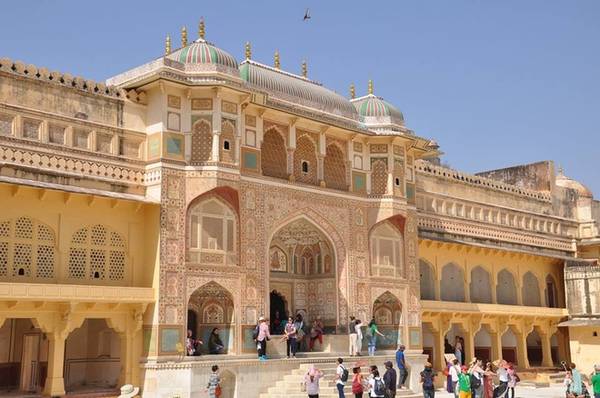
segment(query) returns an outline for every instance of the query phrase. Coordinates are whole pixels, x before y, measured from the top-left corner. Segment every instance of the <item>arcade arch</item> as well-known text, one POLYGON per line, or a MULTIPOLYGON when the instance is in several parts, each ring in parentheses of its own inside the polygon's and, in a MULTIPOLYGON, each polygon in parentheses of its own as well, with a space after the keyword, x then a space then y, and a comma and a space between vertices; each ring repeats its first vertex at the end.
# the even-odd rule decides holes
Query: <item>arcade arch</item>
POLYGON ((498 273, 497 277, 496 296, 498 304, 513 305, 517 305, 517 289, 514 277, 512 273, 505 268, 498 273))
POLYGON ((470 301, 474 303, 492 303, 491 285, 490 280, 490 273, 481 266, 477 266, 471 270, 470 295, 470 301))
POLYGON ((380 332, 385 335, 385 338, 379 339, 378 342, 378 349, 392 349, 396 347, 396 342, 399 341, 399 327, 402 321, 402 306, 400 301, 395 295, 388 291, 386 291, 374 300, 372 311, 373 317, 378 326, 380 332))
POLYGON ((446 301, 465 302, 465 291, 464 272, 460 267, 453 263, 450 263, 443 266, 440 289, 440 296, 442 301, 446 301))
POLYGON ((336 258, 333 244, 329 238, 316 224, 304 217, 300 217, 289 222, 275 232, 271 240, 269 250, 270 278, 270 309, 279 311, 280 319, 274 319, 275 313, 271 313, 271 325, 282 321, 286 315, 294 315, 298 313, 305 315, 304 322, 306 326, 319 315, 326 328, 334 328, 337 322, 337 305, 336 258))
POLYGON ((235 311, 234 302, 232 294, 216 282, 210 282, 195 290, 191 295, 188 301, 188 311, 187 326, 194 340, 201 339, 205 344, 197 346, 201 353, 209 353, 208 341, 211 333, 214 328, 219 328, 219 336, 223 343, 224 349, 223 353, 227 353, 234 349, 235 325, 235 311))
POLYGON ((422 259, 419 261, 420 275, 420 292, 422 300, 435 300, 435 286, 436 282, 435 273, 433 266, 426 261, 422 259))
POLYGON ((522 295, 523 305, 528 306, 541 306, 540 290, 539 286, 538 279, 532 272, 529 271, 523 275, 522 295))
POLYGON ((545 287, 546 306, 550 308, 558 308, 558 294, 556 286, 557 286, 554 278, 552 275, 548 274, 545 281, 546 289, 545 287))

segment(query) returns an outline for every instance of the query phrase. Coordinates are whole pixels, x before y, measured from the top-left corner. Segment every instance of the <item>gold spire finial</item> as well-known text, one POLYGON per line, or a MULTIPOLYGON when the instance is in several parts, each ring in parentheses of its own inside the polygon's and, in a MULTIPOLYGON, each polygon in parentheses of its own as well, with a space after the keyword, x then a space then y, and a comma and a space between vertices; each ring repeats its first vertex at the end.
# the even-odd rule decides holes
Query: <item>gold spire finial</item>
POLYGON ((169 55, 171 52, 171 39, 169 35, 166 36, 165 45, 165 55, 169 55))
POLYGON ((307 62, 304 60, 302 63, 301 70, 302 68, 302 76, 306 78, 307 76, 308 71, 307 68, 307 62))
POLYGON ((186 47, 187 45, 187 29, 184 25, 181 30, 181 45, 182 47, 186 47))
POLYGON ((356 94, 355 91, 355 85, 352 83, 350 86, 350 95, 351 99, 355 99, 356 94))
POLYGON ((373 80, 369 80, 368 85, 368 94, 374 94, 373 80))
POLYGON ((205 22, 203 17, 201 17, 199 24, 198 30, 198 34, 199 38, 204 40, 205 38, 205 22))
POLYGON ((278 50, 276 50, 274 56, 274 67, 278 69, 280 69, 280 55, 278 50))
POLYGON ((250 42, 246 42, 245 47, 245 58, 247 59, 251 59, 251 44, 250 42))

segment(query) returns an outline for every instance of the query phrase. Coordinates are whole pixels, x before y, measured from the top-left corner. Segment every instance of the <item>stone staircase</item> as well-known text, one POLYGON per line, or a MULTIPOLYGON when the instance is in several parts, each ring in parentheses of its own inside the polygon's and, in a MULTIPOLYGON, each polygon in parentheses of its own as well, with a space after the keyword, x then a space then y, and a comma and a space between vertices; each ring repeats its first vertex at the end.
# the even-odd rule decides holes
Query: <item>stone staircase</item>
MULTIPOLYGON (((302 384, 304 377, 311 364, 301 364, 299 368, 295 369, 289 374, 284 376, 282 380, 277 381, 274 386, 268 388, 268 392, 260 394, 260 398, 307 398, 307 393, 302 391, 302 384)), ((336 366, 333 362, 332 364, 316 364, 317 368, 325 374, 320 380, 320 389, 319 398, 339 398, 334 380, 336 370, 336 366)), ((396 398, 413 398, 422 397, 422 394, 418 394, 408 390, 397 390, 396 398)), ((344 389, 346 397, 353 397, 351 390, 351 385, 352 373, 350 368, 349 379, 344 389)), ((362 368, 363 376, 366 376, 367 368, 362 368)))

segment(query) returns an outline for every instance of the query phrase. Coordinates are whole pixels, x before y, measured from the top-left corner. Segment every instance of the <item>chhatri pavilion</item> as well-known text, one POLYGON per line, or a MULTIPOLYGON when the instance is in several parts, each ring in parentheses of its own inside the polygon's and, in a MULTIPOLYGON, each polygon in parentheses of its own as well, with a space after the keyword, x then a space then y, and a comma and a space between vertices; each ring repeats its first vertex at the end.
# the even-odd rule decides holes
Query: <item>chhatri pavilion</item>
POLYGON ((550 370, 565 359, 589 367, 600 352, 599 313, 600 204, 588 189, 548 161, 471 174, 441 166, 439 145, 409 129, 400 109, 378 96, 371 80, 364 95, 344 97, 310 78, 306 62, 297 73, 282 69, 278 52, 272 66, 253 60, 249 43, 242 61, 206 40, 203 21, 193 42, 182 29, 180 47, 174 50, 168 37, 163 55, 101 83, 2 57, 0 63, 0 392, 59 396, 67 393, 112 392, 127 382, 140 387, 142 397, 202 397, 211 365, 218 363, 224 376, 224 397, 276 397, 282 382, 309 363, 329 364, 338 356, 348 356, 347 326, 351 315, 366 322, 374 317, 386 339, 379 339, 377 362, 392 356, 398 344, 405 344, 411 391, 419 392, 418 374, 428 359, 439 372, 456 337, 464 338, 465 358, 506 359, 528 373, 550 370), (258 363, 252 332, 260 316, 273 320, 277 316, 302 314, 306 325, 320 317, 325 329, 324 343, 295 360, 282 360, 286 346, 273 337, 268 347, 268 361, 258 363), (216 326, 226 347, 223 355, 187 356, 184 349, 187 330, 204 341, 216 326))

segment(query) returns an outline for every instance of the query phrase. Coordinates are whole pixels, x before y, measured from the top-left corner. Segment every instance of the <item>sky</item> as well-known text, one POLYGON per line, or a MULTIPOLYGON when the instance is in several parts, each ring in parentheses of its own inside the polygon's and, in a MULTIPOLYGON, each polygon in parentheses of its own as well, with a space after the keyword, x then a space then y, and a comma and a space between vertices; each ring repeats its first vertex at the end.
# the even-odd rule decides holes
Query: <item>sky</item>
POLYGON ((376 94, 399 108, 404 114, 407 126, 420 136, 435 139, 445 153, 442 162, 462 171, 475 172, 551 159, 564 168, 566 175, 584 183, 600 198, 600 179, 598 170, 600 152, 600 0, 505 0, 499 1, 451 0, 336 1, 332 0, 274 1, 145 1, 123 0, 83 1, 39 0, 32 2, 3 2, 1 7, 0 56, 100 81, 163 55, 165 35, 171 35, 174 48, 180 44, 180 28, 187 25, 189 39, 196 39, 199 17, 206 18, 206 39, 242 61, 245 41, 252 42, 253 59, 272 65, 274 50, 280 51, 282 69, 299 73, 302 60, 308 60, 309 77, 346 96, 351 82, 357 86, 357 95, 366 94, 368 80, 373 78, 376 94), (311 20, 304 22, 302 18, 307 7, 311 10, 311 20))

